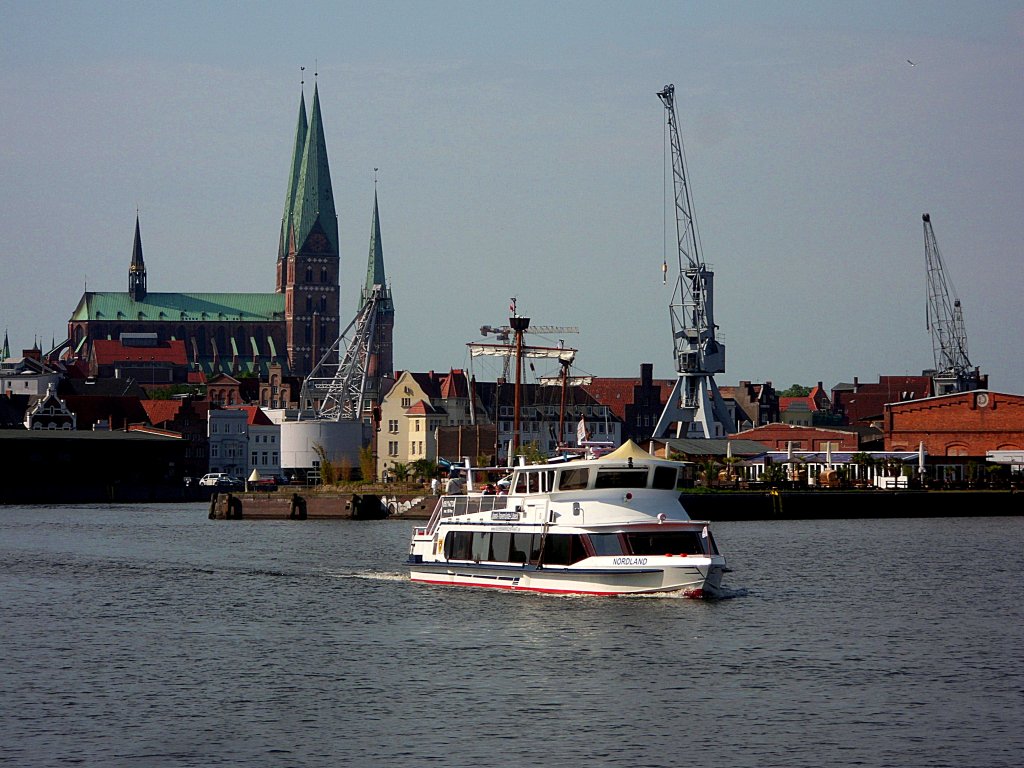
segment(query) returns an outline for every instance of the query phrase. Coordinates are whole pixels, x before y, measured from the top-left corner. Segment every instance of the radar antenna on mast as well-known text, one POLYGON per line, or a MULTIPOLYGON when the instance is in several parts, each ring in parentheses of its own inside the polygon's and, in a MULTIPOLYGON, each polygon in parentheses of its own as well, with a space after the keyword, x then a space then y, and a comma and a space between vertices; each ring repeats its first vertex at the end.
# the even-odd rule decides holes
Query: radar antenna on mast
POLYGON ((968 356, 966 335, 961 304, 946 274, 929 214, 925 212, 922 216, 923 223, 927 272, 927 327, 931 331, 935 371, 933 375, 935 394, 946 394, 952 392, 964 392, 987 387, 987 379, 984 383, 978 369, 973 367, 968 356))
MULTIPOLYGON (((668 84, 657 94, 667 112, 667 128, 671 149, 679 273, 670 306, 675 362, 678 377, 654 431, 654 437, 720 438, 735 431, 734 422, 712 376, 725 371, 725 346, 716 339, 716 327, 713 317, 713 272, 708 270, 700 254, 700 245, 693 213, 692 197, 688 182, 674 99, 674 85, 668 84)), ((663 274, 667 272, 667 264, 663 264, 663 274)))

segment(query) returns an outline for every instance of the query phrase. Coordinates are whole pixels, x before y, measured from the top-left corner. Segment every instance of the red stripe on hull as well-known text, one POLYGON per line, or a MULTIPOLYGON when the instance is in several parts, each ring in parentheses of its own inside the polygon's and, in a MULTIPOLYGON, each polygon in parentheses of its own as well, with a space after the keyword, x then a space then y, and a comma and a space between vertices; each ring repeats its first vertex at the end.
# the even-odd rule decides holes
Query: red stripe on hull
MULTIPOLYGON (((576 590, 566 590, 551 588, 527 587, 497 584, 483 584, 455 581, 440 581, 428 579, 410 578, 412 582, 443 586, 452 586, 472 588, 497 589, 508 591, 530 592, 548 594, 582 595, 607 597, 649 594, 644 592, 619 592, 576 590)), ((698 599, 704 598, 701 589, 683 591, 684 597, 698 599)))

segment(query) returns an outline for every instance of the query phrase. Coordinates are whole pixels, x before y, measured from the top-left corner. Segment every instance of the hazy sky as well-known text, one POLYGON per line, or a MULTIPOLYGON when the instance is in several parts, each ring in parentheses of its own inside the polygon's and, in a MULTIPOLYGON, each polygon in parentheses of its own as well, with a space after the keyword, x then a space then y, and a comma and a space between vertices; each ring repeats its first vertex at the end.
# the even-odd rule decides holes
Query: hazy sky
POLYGON ((964 309, 971 358, 1002 392, 1024 393, 1022 244, 1024 228, 1024 2, 553 2, 57 3, 0 1, 0 325, 16 350, 62 334, 82 291, 125 291, 137 207, 151 291, 271 291, 300 89, 300 66, 305 66, 307 100, 318 77, 341 238, 343 325, 351 318, 365 275, 376 166, 385 261, 396 305, 395 365, 418 370, 461 367, 481 325, 506 323, 510 296, 535 324, 578 325, 579 369, 596 375, 629 376, 650 361, 657 377, 674 377, 668 308, 672 284, 662 286, 661 261, 675 262, 670 190, 666 191, 664 109, 655 92, 673 82, 704 258, 716 272, 715 317, 728 353, 720 384, 769 380, 779 387, 918 373, 934 364, 925 318, 925 264, 921 214, 929 211, 946 267, 964 309))

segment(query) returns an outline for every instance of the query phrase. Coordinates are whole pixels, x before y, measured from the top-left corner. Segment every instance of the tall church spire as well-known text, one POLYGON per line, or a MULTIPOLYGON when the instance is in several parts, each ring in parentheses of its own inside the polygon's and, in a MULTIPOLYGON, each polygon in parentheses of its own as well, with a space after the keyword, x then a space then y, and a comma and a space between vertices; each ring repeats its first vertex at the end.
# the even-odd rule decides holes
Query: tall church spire
POLYGON ((10 357, 10 350, 7 332, 5 328, 4 340, 2 349, 0 349, 0 360, 5 360, 10 357))
MULTIPOLYGON (((287 256, 289 248, 296 194, 308 129, 306 109, 303 92, 300 97, 300 106, 290 169, 279 244, 279 259, 283 259, 287 256)), ((282 290, 282 282, 279 277, 278 291, 282 290)))
POLYGON ((303 95, 290 168, 285 211, 279 246, 277 291, 285 294, 286 345, 291 375, 305 377, 315 364, 318 351, 329 348, 340 333, 339 294, 340 272, 338 228, 318 91, 315 85, 308 124, 303 95))
POLYGON ((310 235, 317 229, 326 237, 331 252, 338 254, 338 228, 317 86, 315 85, 309 125, 296 188, 293 215, 295 226, 295 245, 297 250, 302 249, 310 235))
POLYGON ((375 182, 374 202, 366 282, 361 294, 360 309, 370 300, 374 287, 379 285, 382 290, 381 301, 378 305, 374 337, 371 343, 370 358, 367 368, 369 379, 367 383, 368 397, 376 402, 380 400, 381 379, 394 377, 393 352, 394 306, 391 296, 391 292, 386 282, 381 236, 378 201, 375 182))
POLYGON ((390 291, 387 287, 383 255, 379 216, 378 198, 375 190, 366 281, 361 297, 360 308, 364 305, 369 298, 374 285, 381 285, 384 289, 385 302, 384 308, 391 309, 390 291))
POLYGON ((142 249, 139 219, 137 212, 132 256, 128 278, 128 292, 132 301, 141 301, 145 298, 147 291, 147 278, 142 249))

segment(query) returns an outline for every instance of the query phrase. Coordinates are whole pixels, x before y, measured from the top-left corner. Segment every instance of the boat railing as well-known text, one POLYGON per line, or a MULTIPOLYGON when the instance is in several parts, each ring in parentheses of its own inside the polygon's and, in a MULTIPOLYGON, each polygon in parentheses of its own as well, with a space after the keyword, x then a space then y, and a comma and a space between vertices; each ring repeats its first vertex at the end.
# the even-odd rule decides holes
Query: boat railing
MULTIPOLYGON (((451 495, 441 496, 424 529, 422 530, 422 535, 432 535, 440 521, 445 518, 481 512, 487 512, 505 507, 507 497, 503 495, 477 495, 451 495)), ((417 528, 417 534, 421 533, 417 528)))

